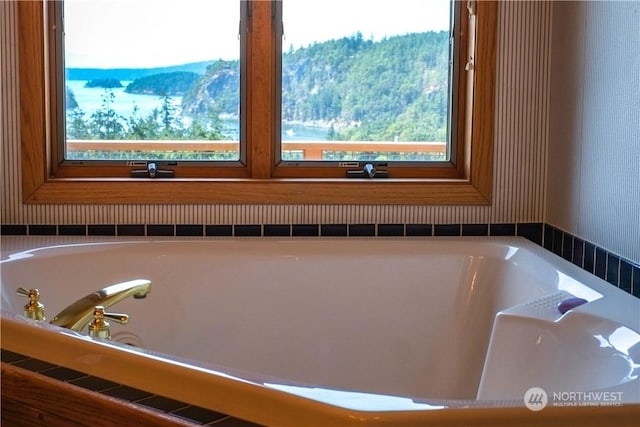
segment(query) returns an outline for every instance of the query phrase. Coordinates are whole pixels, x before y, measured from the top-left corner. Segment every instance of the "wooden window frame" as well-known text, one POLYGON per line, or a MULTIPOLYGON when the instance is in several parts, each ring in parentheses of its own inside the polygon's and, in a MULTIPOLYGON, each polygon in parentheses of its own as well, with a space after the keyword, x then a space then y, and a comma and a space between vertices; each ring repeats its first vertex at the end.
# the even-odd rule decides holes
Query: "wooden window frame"
POLYGON ((51 35, 45 33, 46 13, 42 1, 29 1, 18 4, 18 51, 19 55, 22 194, 24 203, 47 204, 69 203, 86 204, 174 204, 240 203, 245 204, 267 203, 278 204, 386 204, 409 205, 488 205, 492 198, 495 57, 497 13, 497 1, 470 2, 475 9, 469 28, 476 31, 475 46, 470 46, 468 62, 472 72, 466 74, 472 89, 465 94, 466 115, 463 148, 464 154, 458 176, 433 178, 353 179, 329 177, 313 178, 291 178, 274 176, 276 115, 274 109, 277 32, 272 31, 273 20, 270 2, 252 2, 251 32, 268 36, 248 37, 246 65, 248 78, 247 123, 251 123, 247 130, 248 147, 245 172, 232 176, 208 176, 203 172, 187 178, 151 179, 131 179, 114 169, 114 177, 104 178, 61 173, 55 162, 51 140, 56 128, 51 126, 49 97, 56 95, 48 73, 47 40, 51 35))

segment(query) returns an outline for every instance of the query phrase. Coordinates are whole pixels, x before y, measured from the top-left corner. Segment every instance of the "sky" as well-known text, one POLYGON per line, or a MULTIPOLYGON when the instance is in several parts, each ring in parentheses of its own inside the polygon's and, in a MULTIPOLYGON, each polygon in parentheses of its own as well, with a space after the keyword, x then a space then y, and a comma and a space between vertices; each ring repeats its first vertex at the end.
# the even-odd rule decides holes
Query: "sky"
MULTIPOLYGON (((238 27, 239 23, 239 0, 64 0, 66 67, 90 67, 103 68, 126 67, 154 67, 217 59, 237 59, 239 55, 238 27)), ((313 3, 309 0, 283 0, 284 50, 308 45, 315 41, 322 41, 353 35, 360 30, 365 39, 379 40, 384 37, 413 32, 448 30, 449 16, 449 1, 442 0, 324 0, 313 3)))

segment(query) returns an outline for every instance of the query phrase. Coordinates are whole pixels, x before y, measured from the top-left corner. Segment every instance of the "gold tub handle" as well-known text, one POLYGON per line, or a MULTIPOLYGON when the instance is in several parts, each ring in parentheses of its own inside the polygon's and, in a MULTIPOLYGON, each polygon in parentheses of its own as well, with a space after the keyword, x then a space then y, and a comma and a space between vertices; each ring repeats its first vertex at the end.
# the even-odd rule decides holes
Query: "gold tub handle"
POLYGON ((16 290, 18 295, 23 296, 29 298, 29 302, 24 306, 24 316, 30 319, 41 321, 45 321, 44 306, 39 300, 40 298, 40 294, 38 289, 31 289, 28 291, 21 287, 16 290))
POLYGON ((106 313, 104 306, 96 305, 93 314, 93 320, 90 322, 88 328, 90 337, 111 340, 110 329, 110 324, 106 319, 110 319, 120 324, 127 324, 129 316, 127 314, 115 313, 106 313))

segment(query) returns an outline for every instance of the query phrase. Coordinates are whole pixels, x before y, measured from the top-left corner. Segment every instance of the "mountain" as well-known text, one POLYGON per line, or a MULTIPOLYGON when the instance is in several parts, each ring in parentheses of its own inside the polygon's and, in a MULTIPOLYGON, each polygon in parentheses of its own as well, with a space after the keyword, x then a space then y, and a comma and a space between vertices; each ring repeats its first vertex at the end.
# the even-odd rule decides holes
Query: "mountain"
POLYGON ((239 90, 240 84, 239 61, 222 61, 222 60, 208 66, 205 75, 200 78, 185 95, 182 100, 183 113, 187 115, 193 116, 207 113, 212 107, 215 111, 234 116, 239 116, 239 90))

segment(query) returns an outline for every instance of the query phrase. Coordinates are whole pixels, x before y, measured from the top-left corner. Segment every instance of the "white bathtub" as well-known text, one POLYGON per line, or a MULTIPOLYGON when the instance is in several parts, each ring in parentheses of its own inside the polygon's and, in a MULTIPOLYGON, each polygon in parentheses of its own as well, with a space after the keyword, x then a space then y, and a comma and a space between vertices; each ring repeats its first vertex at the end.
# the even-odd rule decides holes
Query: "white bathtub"
POLYGON ((605 405, 592 394, 569 398, 568 392, 607 392, 609 406, 640 404, 640 301, 522 238, 336 239, 163 239, 2 237, 2 347, 124 384, 267 425, 404 425, 461 420, 468 416, 490 417, 503 407, 516 407, 515 415, 530 416, 523 397, 534 386, 546 391, 549 406, 605 405), (106 286, 134 279, 150 279, 152 293, 144 300, 127 299, 109 310, 130 314, 128 325, 111 324, 114 343, 100 342, 55 326, 24 319, 21 315, 25 300, 14 293, 18 287, 39 289, 48 320, 77 299, 106 286), (556 304, 574 296, 588 301, 562 315, 556 304))

